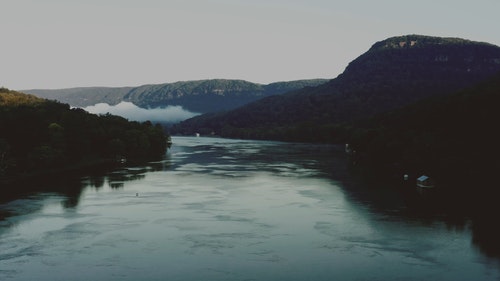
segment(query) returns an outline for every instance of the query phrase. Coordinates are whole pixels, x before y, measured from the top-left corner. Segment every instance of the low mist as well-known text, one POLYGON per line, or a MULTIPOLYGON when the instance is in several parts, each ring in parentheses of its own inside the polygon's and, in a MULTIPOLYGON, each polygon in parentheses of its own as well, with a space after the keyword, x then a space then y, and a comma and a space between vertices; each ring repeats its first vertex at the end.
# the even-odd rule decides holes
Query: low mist
POLYGON ((106 103, 101 103, 83 108, 85 110, 94 114, 104 114, 108 113, 124 117, 132 121, 139 121, 143 122, 148 120, 152 122, 171 123, 179 122, 200 114, 185 110, 180 106, 168 106, 164 108, 157 108, 149 109, 141 108, 130 102, 121 102, 116 105, 110 105, 106 103))

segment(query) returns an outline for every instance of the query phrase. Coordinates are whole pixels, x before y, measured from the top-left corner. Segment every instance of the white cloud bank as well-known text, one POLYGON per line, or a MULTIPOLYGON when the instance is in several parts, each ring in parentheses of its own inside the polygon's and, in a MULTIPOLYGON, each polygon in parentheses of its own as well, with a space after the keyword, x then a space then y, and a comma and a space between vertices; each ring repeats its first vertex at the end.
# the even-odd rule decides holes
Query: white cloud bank
POLYGON ((178 122, 195 116, 200 114, 185 110, 180 106, 168 106, 164 108, 157 108, 149 109, 141 108, 130 102, 121 102, 118 104, 113 106, 106 103, 101 103, 83 108, 85 110, 94 114, 104 114, 108 113, 126 118, 133 121, 146 121, 148 120, 152 122, 178 122))

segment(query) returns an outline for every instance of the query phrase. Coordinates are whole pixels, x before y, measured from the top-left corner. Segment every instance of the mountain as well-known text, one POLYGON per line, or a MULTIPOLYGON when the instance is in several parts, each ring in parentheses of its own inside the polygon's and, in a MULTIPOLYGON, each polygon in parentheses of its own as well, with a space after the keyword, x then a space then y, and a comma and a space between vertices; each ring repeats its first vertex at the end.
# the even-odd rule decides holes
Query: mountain
POLYGON ((387 112, 354 125, 350 129, 346 140, 356 152, 355 156, 356 166, 365 172, 378 177, 393 178, 400 182, 403 174, 409 174, 413 183, 416 177, 424 174, 432 177, 438 185, 439 195, 447 202, 461 199, 464 204, 457 206, 462 210, 466 208, 484 209, 489 214, 493 214, 491 208, 498 206, 497 187, 497 174, 500 169, 500 136, 497 129, 500 118, 498 107, 500 103, 500 72, 491 78, 473 86, 449 95, 432 97, 393 111, 387 112))
POLYGON ((115 105, 123 101, 124 97, 134 87, 123 87, 119 88, 105 87, 82 87, 78 88, 58 89, 52 90, 48 89, 44 89, 22 90, 23 93, 31 94, 46 99, 55 100, 60 102, 69 104, 75 107, 84 107, 100 103, 106 103, 111 105, 115 105))
POLYGON ((485 79, 500 71, 500 47, 486 43, 477 42, 456 38, 445 38, 415 35, 407 35, 387 39, 376 43, 366 52, 350 63, 342 74, 328 83, 313 87, 308 87, 282 95, 268 97, 223 114, 211 114, 198 116, 180 123, 172 128, 172 133, 177 134, 209 133, 214 132, 222 136, 263 139, 273 139, 299 141, 314 141, 335 142, 339 124, 370 117, 376 114, 401 107, 431 96, 446 95, 485 79))
POLYGON ((329 81, 322 79, 304 80, 285 82, 279 82, 266 85, 258 84, 240 80, 230 80, 216 79, 212 80, 189 81, 152 85, 145 85, 137 87, 108 88, 104 87, 94 87, 51 90, 25 90, 24 92, 41 97, 60 101, 76 107, 84 107, 101 103, 115 105, 123 101, 130 102, 142 108, 153 108, 171 106, 181 106, 186 110, 199 113, 213 112, 232 109, 265 97, 276 95, 308 86, 315 86, 329 81))

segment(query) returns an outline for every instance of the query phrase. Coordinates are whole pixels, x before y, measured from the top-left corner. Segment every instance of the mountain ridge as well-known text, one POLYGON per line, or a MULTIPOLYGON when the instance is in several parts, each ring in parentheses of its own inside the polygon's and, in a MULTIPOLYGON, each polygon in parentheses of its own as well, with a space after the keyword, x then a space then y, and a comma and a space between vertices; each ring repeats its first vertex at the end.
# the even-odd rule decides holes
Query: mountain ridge
POLYGON ((337 124, 363 119, 385 111, 395 109, 432 96, 446 95, 479 82, 493 75, 500 70, 500 47, 491 44, 455 38, 446 38, 417 35, 406 35, 393 37, 377 42, 367 51, 349 63, 344 72, 328 82, 319 86, 301 89, 282 95, 268 97, 223 114, 207 116, 202 115, 183 121, 172 129, 173 134, 185 134, 214 132, 223 136, 249 138, 312 141, 328 141, 333 138, 329 132, 314 133, 310 138, 306 136, 310 130, 305 129, 316 126, 331 127, 337 124))
POLYGON ((38 89, 24 90, 23 92, 35 95, 43 98, 54 99, 78 107, 84 107, 102 103, 115 105, 123 101, 130 102, 142 108, 151 108, 173 106, 180 106, 189 111, 202 113, 232 109, 266 96, 276 95, 307 86, 313 86, 325 83, 330 79, 313 79, 278 82, 267 84, 252 83, 244 80, 226 79, 210 79, 208 80, 201 80, 181 81, 170 83, 141 85, 136 87, 84 87, 50 90, 38 89))

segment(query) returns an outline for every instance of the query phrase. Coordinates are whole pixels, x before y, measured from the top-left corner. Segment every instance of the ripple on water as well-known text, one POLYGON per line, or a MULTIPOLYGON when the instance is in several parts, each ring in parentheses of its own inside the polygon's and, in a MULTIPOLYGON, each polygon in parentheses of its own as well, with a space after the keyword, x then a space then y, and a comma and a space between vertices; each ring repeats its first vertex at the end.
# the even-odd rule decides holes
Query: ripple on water
POLYGON ((63 194, 50 193, 13 202, 0 208, 9 212, 0 226, 0 280, 79 280, 355 280, 498 280, 497 267, 486 264, 470 244, 471 235, 468 230, 452 232, 444 226, 405 222, 399 213, 387 217, 353 197, 348 187, 331 179, 329 149, 317 150, 309 145, 283 145, 276 143, 212 139, 179 138, 168 156, 170 166, 164 169, 138 167, 121 170, 106 176, 97 189, 91 187, 95 179, 90 177, 82 181, 90 186, 83 190, 73 208, 66 208, 61 202, 67 199, 63 194), (121 189, 111 189, 112 183, 121 185, 121 189))

